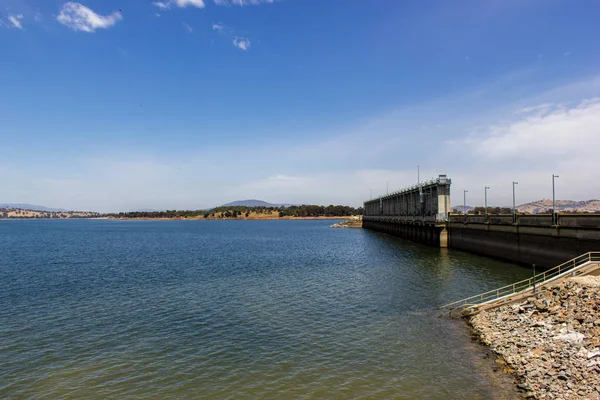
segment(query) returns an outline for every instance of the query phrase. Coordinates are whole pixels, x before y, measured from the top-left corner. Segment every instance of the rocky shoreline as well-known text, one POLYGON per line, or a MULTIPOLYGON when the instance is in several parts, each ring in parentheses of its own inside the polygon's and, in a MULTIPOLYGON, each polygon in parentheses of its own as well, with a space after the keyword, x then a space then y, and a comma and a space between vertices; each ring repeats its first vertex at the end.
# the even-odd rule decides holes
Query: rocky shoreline
POLYGON ((334 224, 329 227, 333 228, 362 228, 362 218, 359 216, 353 216, 341 222, 334 224))
POLYGON ((524 397, 536 399, 600 399, 600 277, 585 276, 573 278, 553 285, 540 288, 537 294, 520 303, 500 307, 479 313, 468 320, 473 332, 482 342, 490 347, 499 357, 498 363, 503 364, 506 372, 514 373, 524 397))

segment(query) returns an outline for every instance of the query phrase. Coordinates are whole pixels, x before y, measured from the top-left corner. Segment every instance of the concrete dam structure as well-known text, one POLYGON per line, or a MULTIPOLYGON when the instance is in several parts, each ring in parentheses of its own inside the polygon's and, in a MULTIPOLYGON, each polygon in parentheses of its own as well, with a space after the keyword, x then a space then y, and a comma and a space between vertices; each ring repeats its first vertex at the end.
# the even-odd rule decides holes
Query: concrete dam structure
POLYGON ((364 202, 363 228, 373 230, 439 247, 450 247, 525 264, 534 264, 543 268, 549 268, 587 252, 600 251, 600 214, 558 214, 554 220, 551 215, 476 215, 450 214, 450 192, 451 180, 445 175, 441 175, 437 178, 364 202))
POLYGON ((444 175, 440 175, 437 179, 418 184, 368 201, 364 203, 363 228, 382 232, 435 246, 448 247, 448 233, 446 225, 450 209, 450 190, 451 180, 444 175))
POLYGON ((536 214, 538 215, 450 215, 447 225, 449 233, 449 247, 465 250, 472 252, 518 262, 524 264, 534 264, 547 268, 552 267, 581 254, 600 250, 600 214, 558 214, 554 224, 551 215, 536 214))

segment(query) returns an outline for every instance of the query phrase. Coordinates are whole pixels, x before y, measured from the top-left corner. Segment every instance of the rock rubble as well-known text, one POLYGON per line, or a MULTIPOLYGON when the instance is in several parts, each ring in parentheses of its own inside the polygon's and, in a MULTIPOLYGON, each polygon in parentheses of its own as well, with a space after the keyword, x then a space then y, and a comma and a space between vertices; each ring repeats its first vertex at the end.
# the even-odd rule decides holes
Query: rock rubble
POLYGON ((505 364, 505 371, 514 372, 518 380, 518 386, 523 392, 524 397, 538 399, 600 399, 600 277, 587 276, 574 278, 539 289, 537 294, 520 303, 500 307, 482 312, 472 317, 469 321, 475 334, 501 358, 497 362, 505 364))
POLYGON ((362 218, 359 216, 353 216, 339 223, 334 224, 329 227, 333 228, 362 228, 362 218))

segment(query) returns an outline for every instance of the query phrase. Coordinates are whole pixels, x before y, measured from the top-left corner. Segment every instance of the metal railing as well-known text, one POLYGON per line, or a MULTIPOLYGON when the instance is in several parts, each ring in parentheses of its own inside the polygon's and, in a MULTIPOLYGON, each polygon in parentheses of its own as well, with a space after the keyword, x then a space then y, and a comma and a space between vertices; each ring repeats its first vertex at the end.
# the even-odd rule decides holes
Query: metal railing
POLYGON ((370 203, 377 202, 381 199, 385 199, 402 194, 405 194, 419 190, 419 188, 424 188, 435 185, 442 184, 451 184, 451 179, 438 177, 439 178, 431 178, 428 180, 422 181, 417 184, 410 185, 398 190, 393 191, 386 194, 371 199, 365 202, 365 204, 370 203))
POLYGON ((520 292, 557 277, 590 262, 600 262, 600 252, 589 252, 579 256, 539 274, 537 274, 528 279, 524 280, 493 290, 473 296, 441 306, 437 309, 448 310, 454 310, 460 308, 468 309, 481 304, 520 292))

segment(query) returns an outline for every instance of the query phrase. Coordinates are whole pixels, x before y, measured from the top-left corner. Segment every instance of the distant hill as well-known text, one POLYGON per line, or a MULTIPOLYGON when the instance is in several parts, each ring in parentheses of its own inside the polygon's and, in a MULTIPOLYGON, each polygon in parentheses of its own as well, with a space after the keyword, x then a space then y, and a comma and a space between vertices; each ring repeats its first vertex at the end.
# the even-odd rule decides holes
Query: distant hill
POLYGON ((250 207, 289 207, 294 204, 277 204, 269 203, 261 200, 251 199, 249 200, 240 200, 224 204, 219 207, 243 207, 241 206, 250 207))
POLYGON ((27 210, 47 212, 66 212, 69 210, 57 208, 52 208, 43 206, 27 204, 13 203, 0 203, 0 208, 9 208, 27 210))
MULTIPOLYGON (((558 212, 563 211, 568 211, 572 212, 574 211, 596 213, 600 213, 600 200, 595 199, 591 200, 580 201, 564 200, 556 200, 556 208, 558 212)), ((552 200, 547 199, 537 201, 520 205, 517 208, 519 212, 525 212, 533 214, 548 212, 552 207, 552 200)))

